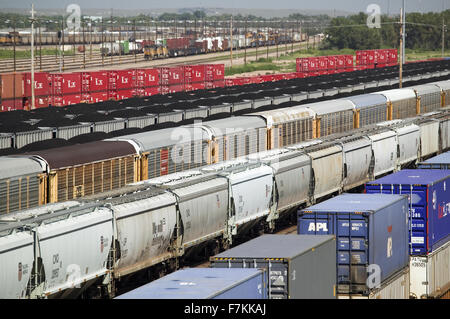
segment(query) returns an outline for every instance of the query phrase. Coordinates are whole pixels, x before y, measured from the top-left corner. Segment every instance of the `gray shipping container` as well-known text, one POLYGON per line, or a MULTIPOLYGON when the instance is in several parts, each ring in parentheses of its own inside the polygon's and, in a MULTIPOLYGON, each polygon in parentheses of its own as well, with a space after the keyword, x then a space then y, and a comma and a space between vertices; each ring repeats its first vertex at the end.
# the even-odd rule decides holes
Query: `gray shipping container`
POLYGON ((325 299, 336 298, 335 290, 336 286, 336 238, 331 235, 320 235, 316 236, 302 235, 263 235, 215 256, 210 259, 212 268, 264 268, 268 270, 268 299, 308 299, 315 298, 325 299))

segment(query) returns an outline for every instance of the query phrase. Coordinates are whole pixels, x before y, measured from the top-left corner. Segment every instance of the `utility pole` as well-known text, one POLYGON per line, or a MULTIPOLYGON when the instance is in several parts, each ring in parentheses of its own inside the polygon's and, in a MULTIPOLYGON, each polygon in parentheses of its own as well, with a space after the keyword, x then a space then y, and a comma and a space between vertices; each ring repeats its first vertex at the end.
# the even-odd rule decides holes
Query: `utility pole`
MULTIPOLYGON (((16 24, 15 24, 16 22, 14 18, 13 29, 13 35, 14 33, 13 40, 13 49, 14 65, 14 74, 16 71, 16 24)), ((15 84, 15 81, 14 82, 15 84)))
POLYGON ((233 38, 232 27, 233 21, 233 17, 231 14, 230 27, 230 40, 231 44, 230 49, 230 55, 231 69, 233 66, 233 38))
POLYGON ((31 17, 31 96, 32 94, 31 109, 34 110, 35 108, 35 83, 34 78, 35 76, 34 71, 35 73, 34 66, 34 25, 35 21, 34 14, 35 13, 34 8, 34 4, 32 4, 31 17))
POLYGON ((403 0, 402 13, 402 52, 402 63, 405 63, 405 51, 406 45, 405 47, 406 39, 405 41, 406 31, 406 15, 405 4, 405 0, 403 0))
POLYGON ((402 88, 402 75, 403 57, 403 32, 404 34, 403 25, 403 11, 401 8, 400 17, 400 42, 399 49, 400 47, 400 52, 399 75, 399 88, 402 88))
POLYGON ((246 66, 247 60, 246 54, 247 40, 247 20, 246 18, 245 24, 244 41, 244 63, 246 66))
POLYGON ((446 27, 444 18, 443 17, 442 24, 442 57, 444 57, 445 40, 445 27, 446 27))
POLYGON ((39 49, 40 55, 39 53, 40 59, 39 57, 40 68, 41 73, 42 71, 42 44, 41 29, 41 25, 39 21, 39 49))

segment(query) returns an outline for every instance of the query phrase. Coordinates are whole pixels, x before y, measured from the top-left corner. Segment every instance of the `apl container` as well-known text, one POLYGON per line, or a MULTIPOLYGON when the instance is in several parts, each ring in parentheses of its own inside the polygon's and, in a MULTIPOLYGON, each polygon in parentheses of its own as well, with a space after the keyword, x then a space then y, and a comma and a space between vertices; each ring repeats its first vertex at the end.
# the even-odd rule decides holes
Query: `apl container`
POLYGON ((431 158, 425 161, 418 164, 418 168, 425 169, 450 169, 450 151, 445 153, 444 153, 431 158))
POLYGON ((204 268, 189 268, 177 271, 145 285, 117 297, 116 299, 267 299, 266 283, 267 277, 264 269, 238 269, 204 268))
POLYGON ((366 184, 366 193, 403 194, 408 195, 409 202, 410 236, 410 255, 427 255, 450 239, 450 192, 447 187, 450 182, 450 170, 441 170, 419 169, 415 170, 407 169, 384 177, 366 184))
POLYGON ((317 235, 334 234, 337 238, 336 257, 338 293, 363 294, 369 294, 376 287, 376 283, 381 283, 407 266, 409 261, 408 248, 408 229, 407 210, 408 204, 406 196, 395 195, 365 194, 343 194, 298 212, 298 219, 297 230, 299 234, 317 235))
POLYGON ((267 285, 267 294, 269 299, 281 299, 336 298, 335 292, 336 276, 336 240, 334 236, 268 235, 263 235, 224 252, 211 258, 211 267, 216 268, 266 268, 269 281, 267 285))

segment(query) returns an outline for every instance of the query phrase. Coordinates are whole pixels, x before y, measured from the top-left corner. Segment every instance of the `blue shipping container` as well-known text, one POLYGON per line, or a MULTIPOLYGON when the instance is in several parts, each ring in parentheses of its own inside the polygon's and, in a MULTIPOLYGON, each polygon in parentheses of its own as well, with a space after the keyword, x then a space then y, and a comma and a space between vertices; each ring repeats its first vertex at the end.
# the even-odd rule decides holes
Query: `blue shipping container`
POLYGON ((375 271, 380 270, 379 284, 388 278, 407 266, 409 262, 408 247, 408 239, 407 200, 406 196, 392 195, 343 194, 298 212, 298 221, 297 228, 298 234, 306 234, 315 235, 334 234, 337 238, 337 281, 339 293, 350 293, 367 294, 372 287, 367 281, 373 282, 374 277, 370 275, 375 271))
POLYGON ((410 236, 410 255, 426 255, 439 247, 450 239, 450 192, 447 188, 447 183, 450 183, 450 170, 418 169, 414 170, 410 169, 397 172, 366 184, 366 193, 403 194, 408 195, 409 202, 410 236))
POLYGON ((418 164, 418 168, 423 169, 450 169, 450 151, 445 153, 438 155, 418 164))
POLYGON ((237 269, 215 268, 187 268, 175 272, 119 296, 115 299, 267 299, 266 284, 267 277, 264 269, 237 269))

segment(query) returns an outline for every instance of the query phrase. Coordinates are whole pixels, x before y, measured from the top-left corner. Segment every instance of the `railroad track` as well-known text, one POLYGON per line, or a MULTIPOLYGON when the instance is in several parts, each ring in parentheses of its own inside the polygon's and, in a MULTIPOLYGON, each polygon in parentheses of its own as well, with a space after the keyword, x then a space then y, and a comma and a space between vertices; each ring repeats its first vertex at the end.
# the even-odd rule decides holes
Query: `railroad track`
MULTIPOLYGON (((112 66, 126 64, 143 63, 150 64, 147 66, 164 66, 177 65, 185 63, 191 64, 208 62, 221 61, 229 58, 229 51, 224 51, 198 55, 200 58, 192 58, 195 56, 183 56, 170 58, 170 62, 165 59, 160 59, 145 61, 143 53, 137 53, 136 55, 108 56, 103 57, 97 53, 91 59, 87 53, 84 61, 83 54, 77 54, 74 56, 65 56, 62 68, 62 72, 75 70, 95 68, 112 66)), ((58 72, 60 69, 60 61, 59 57, 51 56, 42 56, 42 62, 39 57, 35 58, 35 68, 36 72, 40 71, 45 72, 58 72)), ((29 72, 31 68, 30 59, 20 59, 16 61, 16 72, 29 72)), ((14 71, 14 61, 10 59, 1 60, 0 73, 8 73, 14 71)), ((251 57, 256 55, 256 48, 247 48, 247 57, 251 57)), ((267 47, 260 47, 258 53, 261 53, 261 57, 265 57, 267 53, 267 47)), ((286 45, 279 45, 278 50, 280 54, 286 52, 286 45)), ((269 53, 277 52, 276 45, 269 46, 269 53)), ((294 44, 294 49, 299 49, 307 44, 305 43, 294 44)), ((243 49, 234 50, 234 54, 243 55, 243 49)), ((288 52, 292 49, 292 45, 288 43, 288 52)))

